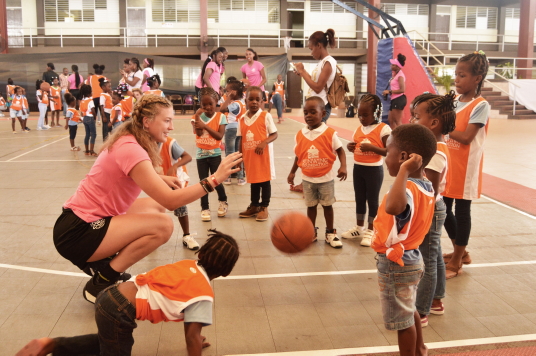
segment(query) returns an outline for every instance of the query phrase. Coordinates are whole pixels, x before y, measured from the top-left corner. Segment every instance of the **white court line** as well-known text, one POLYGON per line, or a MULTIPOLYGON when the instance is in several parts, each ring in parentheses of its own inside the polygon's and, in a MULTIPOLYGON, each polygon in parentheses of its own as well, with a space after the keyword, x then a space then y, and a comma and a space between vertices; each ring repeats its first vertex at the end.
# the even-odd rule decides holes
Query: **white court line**
MULTIPOLYGON (((371 269, 369 270, 359 270, 337 271, 315 272, 284 273, 280 274, 239 275, 232 275, 225 277, 216 278, 222 280, 232 280, 255 279, 281 278, 313 276, 347 275, 360 274, 373 274, 377 273, 377 269, 371 269)), ((31 267, 0 263, 0 268, 20 270, 34 272, 80 277, 90 277, 84 273, 72 272, 31 267)), ((464 265, 464 268, 473 268, 494 267, 520 265, 529 265, 536 264, 536 260, 532 260, 528 261, 497 262, 489 263, 485 263, 464 265)))
POLYGON ((482 197, 492 202, 509 209, 519 213, 534 220, 536 220, 536 216, 530 214, 520 210, 512 207, 506 204, 502 203, 498 201, 488 197, 484 195, 482 195, 482 197))
MULTIPOLYGON (((226 355, 229 356, 335 356, 353 354, 370 354, 388 352, 398 352, 398 345, 393 345, 389 346, 364 347, 356 348, 337 349, 327 350, 319 350, 270 353, 246 354, 226 355)), ((536 334, 527 334, 525 335, 518 335, 495 337, 475 339, 457 340, 429 343, 425 343, 429 349, 437 349, 453 347, 468 346, 513 342, 531 341, 536 339, 536 334)))
POLYGON ((69 137, 70 136, 66 136, 54 141, 47 144, 19 155, 8 160, 2 162, 9 162, 35 151, 50 145, 65 139, 69 137))
POLYGON ((31 163, 50 162, 93 162, 96 160, 88 160, 84 161, 79 159, 74 159, 70 160, 28 160, 10 161, 11 160, 5 161, 0 161, 0 163, 31 163))

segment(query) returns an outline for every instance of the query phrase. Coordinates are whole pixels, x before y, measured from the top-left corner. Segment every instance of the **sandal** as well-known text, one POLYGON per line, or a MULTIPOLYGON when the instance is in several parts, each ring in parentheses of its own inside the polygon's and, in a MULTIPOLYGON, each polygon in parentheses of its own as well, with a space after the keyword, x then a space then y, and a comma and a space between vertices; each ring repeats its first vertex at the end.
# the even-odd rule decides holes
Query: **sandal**
POLYGON ((458 269, 451 267, 448 265, 445 266, 446 270, 446 280, 456 277, 461 274, 463 273, 462 267, 463 265, 462 263, 458 269))
POLYGON ((78 146, 73 146, 72 148, 71 146, 71 151, 80 151, 80 147, 78 146))
MULTIPOLYGON (((468 252, 466 251, 463 256, 462 259, 462 264, 464 264, 468 265, 472 263, 472 260, 468 252)), ((447 254, 443 254, 443 258, 445 263, 449 263, 450 259, 451 260, 453 253, 449 253, 447 254)))
POLYGON ((93 151, 89 151, 91 156, 96 157, 98 157, 98 154, 97 153, 93 151))
POLYGON ((84 152, 86 156, 89 156, 90 155, 90 151, 88 150, 87 150, 84 152))

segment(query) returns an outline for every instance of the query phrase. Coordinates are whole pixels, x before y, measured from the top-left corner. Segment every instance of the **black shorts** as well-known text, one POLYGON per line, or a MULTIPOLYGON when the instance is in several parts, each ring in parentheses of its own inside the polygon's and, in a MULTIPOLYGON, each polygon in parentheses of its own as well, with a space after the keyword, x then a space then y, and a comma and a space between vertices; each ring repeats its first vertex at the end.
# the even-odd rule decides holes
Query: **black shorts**
POLYGON ((401 96, 391 100, 391 103, 389 111, 394 110, 392 109, 402 110, 404 109, 407 103, 407 99, 405 95, 403 95, 401 96))
POLYGON ((70 261, 80 269, 86 267, 88 259, 91 257, 100 245, 106 234, 112 217, 107 217, 90 223, 86 222, 80 218, 70 209, 63 208, 63 212, 56 221, 53 231, 53 238, 55 246, 60 255, 70 261))

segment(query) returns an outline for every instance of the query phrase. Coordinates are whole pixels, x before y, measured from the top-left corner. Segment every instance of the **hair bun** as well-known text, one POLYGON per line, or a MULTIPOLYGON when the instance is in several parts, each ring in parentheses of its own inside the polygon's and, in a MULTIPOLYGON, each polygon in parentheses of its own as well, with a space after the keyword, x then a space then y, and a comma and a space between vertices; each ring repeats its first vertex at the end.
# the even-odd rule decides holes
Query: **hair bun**
POLYGON ((405 64, 406 58, 407 57, 400 53, 397 55, 397 59, 403 67, 405 64))
POLYGON ((93 67, 96 71, 97 70, 100 68, 99 64, 94 64, 93 67))

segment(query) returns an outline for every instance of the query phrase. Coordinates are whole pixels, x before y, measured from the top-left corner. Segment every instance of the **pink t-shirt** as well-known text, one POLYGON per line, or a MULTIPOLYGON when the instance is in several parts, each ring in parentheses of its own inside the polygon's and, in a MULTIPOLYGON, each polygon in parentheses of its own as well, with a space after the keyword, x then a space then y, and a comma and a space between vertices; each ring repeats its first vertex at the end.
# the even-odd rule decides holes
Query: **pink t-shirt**
MULTIPOLYGON (((209 70, 210 69, 214 70, 209 78, 209 80, 213 89, 219 94, 221 76, 223 72, 223 67, 222 65, 218 66, 215 62, 211 61, 207 65, 205 69, 205 72, 209 70)), ((207 86, 202 82, 201 74, 203 73, 200 73, 196 81, 195 87, 202 88, 207 86)))
MULTIPOLYGON (((391 90, 400 90, 400 85, 398 81, 399 79, 399 77, 403 77, 405 82, 406 77, 402 70, 399 70, 398 72, 393 78, 390 83, 390 86, 391 90)), ((405 94, 403 93, 400 93, 396 94, 392 94, 391 96, 391 100, 392 100, 401 96, 405 94)))
POLYGON ((106 150, 101 153, 95 162, 90 171, 80 183, 74 195, 64 204, 64 208, 70 208, 78 217, 87 222, 93 222, 105 217, 114 216, 125 214, 128 209, 139 196, 141 189, 129 176, 131 169, 139 163, 145 160, 150 160, 148 153, 140 146, 132 135, 127 135, 118 139, 112 147, 111 151, 106 150))
MULTIPOLYGON (((257 61, 254 61, 252 66, 251 66, 247 63, 242 66, 241 69, 242 73, 244 73, 249 81, 250 81, 250 86, 259 86, 262 80, 261 70, 264 68, 263 64, 257 61)), ((264 85, 260 88, 264 91, 264 85)))
MULTIPOLYGON (((76 86, 76 78, 74 73, 70 75, 69 75, 68 79, 69 83, 69 88, 67 89, 78 89, 76 86)), ((79 74, 80 82, 78 83, 83 84, 84 82, 83 77, 79 74)))

